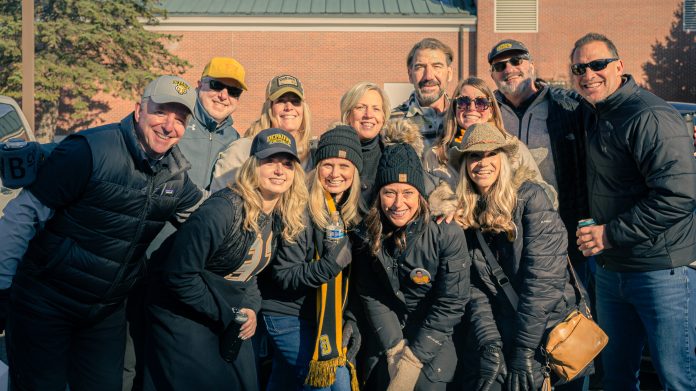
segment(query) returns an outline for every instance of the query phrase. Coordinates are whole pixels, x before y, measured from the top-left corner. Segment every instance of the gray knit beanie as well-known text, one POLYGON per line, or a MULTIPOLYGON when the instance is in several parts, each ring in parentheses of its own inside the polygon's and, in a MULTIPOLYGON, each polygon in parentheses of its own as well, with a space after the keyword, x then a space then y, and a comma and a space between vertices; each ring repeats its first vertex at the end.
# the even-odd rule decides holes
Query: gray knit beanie
POLYGON ((345 125, 339 125, 334 128, 325 132, 320 138, 315 155, 315 160, 317 163, 322 160, 329 158, 343 158, 352 162, 355 166, 358 172, 362 171, 363 163, 360 141, 356 131, 352 127, 345 125))
POLYGON ((379 163, 375 185, 375 189, 380 189, 384 186, 393 183, 406 183, 413 186, 425 197, 427 196, 425 191, 423 170, 421 162, 413 147, 407 144, 398 143, 387 146, 384 150, 381 157, 379 163))

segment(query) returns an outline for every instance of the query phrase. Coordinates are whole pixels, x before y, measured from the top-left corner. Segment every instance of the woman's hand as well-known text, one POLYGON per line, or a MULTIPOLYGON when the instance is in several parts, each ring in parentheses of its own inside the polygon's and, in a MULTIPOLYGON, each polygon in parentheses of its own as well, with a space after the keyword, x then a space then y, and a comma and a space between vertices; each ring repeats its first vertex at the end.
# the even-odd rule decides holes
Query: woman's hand
POLYGON ((248 320, 241 326, 239 336, 242 340, 246 340, 250 338, 255 334, 255 330, 257 325, 257 319, 256 314, 253 310, 246 308, 241 308, 240 311, 248 316, 248 320))

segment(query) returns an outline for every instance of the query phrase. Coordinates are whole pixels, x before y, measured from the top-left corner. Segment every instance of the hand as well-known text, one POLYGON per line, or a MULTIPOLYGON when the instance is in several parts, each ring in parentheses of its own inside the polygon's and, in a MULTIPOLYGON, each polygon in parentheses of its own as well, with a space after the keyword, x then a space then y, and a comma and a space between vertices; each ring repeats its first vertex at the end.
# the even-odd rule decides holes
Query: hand
POLYGON ((506 378, 506 387, 508 391, 535 391, 533 372, 534 350, 527 348, 515 348, 512 358, 509 363, 510 365, 509 372, 506 378))
POLYGON ((250 338, 255 334, 255 330, 257 325, 257 321, 256 314, 253 310, 246 308, 241 308, 240 311, 248 316, 248 320, 243 324, 242 324, 240 328, 239 339, 246 340, 250 338))
POLYGON ((595 225, 581 228, 576 231, 578 249, 582 252, 585 257, 588 257, 596 254, 606 249, 612 248, 607 238, 605 230, 605 225, 595 225))
POLYGON ((456 210, 454 211, 452 211, 445 215, 438 216, 436 219, 436 223, 439 224, 440 224, 444 221, 447 223, 451 223, 453 220, 456 214, 456 210))
POLYGON ((396 373, 391 379, 387 391, 413 391, 415 387, 423 365, 417 357, 413 353, 408 346, 404 346, 403 352, 401 358, 397 364, 396 373))
POLYGON ((488 391, 497 379, 503 385, 507 371, 501 347, 495 344, 488 344, 481 348, 480 353, 479 379, 476 387, 477 391, 488 391))
POLYGON ((361 344, 361 335, 358 328, 356 323, 352 320, 346 320, 346 321, 343 327, 342 336, 342 347, 347 348, 346 355, 347 360, 355 364, 355 358, 360 348, 361 344))
POLYGON ((394 378, 396 371, 397 365, 401 359, 405 345, 405 340, 402 339, 394 346, 386 351, 386 358, 390 379, 394 378))
POLYGON ((329 254, 330 257, 334 259, 337 264, 343 268, 347 267, 351 263, 352 259, 352 250, 351 243, 347 235, 337 241, 330 240, 325 237, 323 241, 324 252, 329 254))

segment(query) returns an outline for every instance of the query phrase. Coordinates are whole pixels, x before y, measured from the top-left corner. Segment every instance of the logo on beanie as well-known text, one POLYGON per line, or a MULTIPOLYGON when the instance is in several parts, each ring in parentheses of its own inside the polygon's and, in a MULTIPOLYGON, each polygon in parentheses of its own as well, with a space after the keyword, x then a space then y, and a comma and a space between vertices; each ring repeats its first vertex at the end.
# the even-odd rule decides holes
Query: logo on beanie
POLYGON ((277 82, 279 87, 280 86, 284 86, 289 85, 297 87, 298 86, 298 82, 296 78, 292 76, 288 75, 278 77, 277 82))
POLYGON ((280 143, 284 144, 288 146, 291 146, 291 142, 289 138, 285 135, 281 134, 271 134, 273 135, 269 135, 266 139, 267 144, 273 144, 280 143))
POLYGON ((408 175, 404 173, 400 173, 399 176, 399 182, 404 183, 406 183, 408 181, 407 176, 408 175))
POLYGON ((348 153, 344 150, 339 150, 338 153, 338 157, 341 158, 346 158, 347 154, 348 153))
POLYGON ((182 95, 186 94, 190 88, 190 86, 186 83, 182 81, 178 80, 173 80, 172 83, 174 84, 176 92, 182 95))
POLYGON ((496 47, 496 51, 500 51, 512 47, 512 44, 510 43, 505 43, 501 44, 496 47))

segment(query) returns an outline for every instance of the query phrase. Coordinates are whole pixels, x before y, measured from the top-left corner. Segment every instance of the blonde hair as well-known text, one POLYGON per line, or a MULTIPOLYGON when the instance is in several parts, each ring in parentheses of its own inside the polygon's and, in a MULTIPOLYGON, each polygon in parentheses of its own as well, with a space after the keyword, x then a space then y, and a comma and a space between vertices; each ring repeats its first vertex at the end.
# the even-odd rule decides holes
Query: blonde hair
MULTIPOLYGON (((309 209, 310 215, 314 223, 321 229, 326 229, 330 221, 330 217, 324 194, 324 190, 319 177, 319 169, 321 166, 321 160, 310 174, 309 186, 309 209)), ((341 217, 343 219, 346 229, 350 229, 358 224, 361 219, 359 212, 359 203, 361 192, 359 174, 356 168, 351 162, 354 172, 353 180, 349 189, 342 195, 345 197, 340 207, 341 217)))
POLYGON ((480 228, 485 232, 506 232, 509 239, 513 240, 516 235, 516 229, 513 220, 513 213, 517 203, 517 191, 512 180, 512 171, 509 156, 499 148, 498 153, 500 157, 500 172, 498 178, 485 195, 479 194, 476 186, 468 175, 467 164, 462 164, 459 183, 456 190, 456 195, 458 202, 457 222, 465 229, 472 228, 480 228))
MULTIPOLYGON (((281 195, 274 209, 282 218, 283 227, 282 234, 285 241, 292 243, 297 236, 305 227, 303 214, 308 198, 304 171, 298 162, 293 159, 294 179, 289 189, 281 195)), ((241 197, 245 213, 243 229, 260 233, 260 229, 257 222, 262 209, 262 197, 259 191, 258 173, 259 165, 259 159, 252 154, 241 167, 237 175, 236 181, 230 188, 241 197)))
POLYGON ((434 145, 436 155, 440 163, 445 164, 449 161, 447 153, 449 146, 459 133, 460 129, 456 116, 456 105, 454 100, 461 95, 462 91, 465 86, 470 86, 480 90, 491 103, 491 111, 492 115, 488 122, 493 123, 497 128, 506 133, 503 123, 501 111, 494 94, 484 80, 476 77, 470 77, 459 82, 454 92, 452 101, 447 110, 443 126, 443 134, 435 141, 434 145))
MULTIPOLYGON (((303 98, 301 102, 303 110, 303 116, 299 131, 301 135, 301 139, 296 139, 296 143, 298 155, 301 161, 305 161, 310 151, 310 140, 312 135, 311 126, 311 115, 309 106, 303 98)), ((278 124, 276 123, 272 113, 272 100, 266 99, 262 106, 260 117, 252 123, 243 136, 247 138, 252 138, 261 131, 270 128, 278 127, 278 124)))
POLYGON ((341 98, 340 102, 341 118, 341 122, 348 124, 349 123, 348 118, 352 110, 357 104, 364 94, 371 90, 379 93, 382 100, 382 108, 384 115, 384 124, 386 125, 391 114, 391 108, 389 98, 382 88, 381 88, 375 83, 362 81, 352 86, 341 98))

